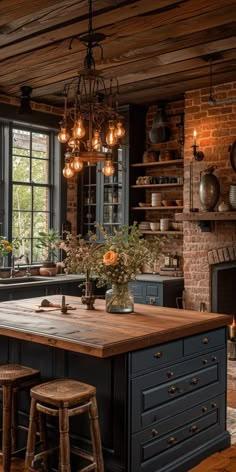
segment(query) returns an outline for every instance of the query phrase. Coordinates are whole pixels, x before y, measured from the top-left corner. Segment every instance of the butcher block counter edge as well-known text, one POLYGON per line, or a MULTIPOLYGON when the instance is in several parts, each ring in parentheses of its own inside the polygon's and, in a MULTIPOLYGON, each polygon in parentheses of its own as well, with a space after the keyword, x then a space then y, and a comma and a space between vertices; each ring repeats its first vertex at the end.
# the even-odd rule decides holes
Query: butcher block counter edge
MULTIPOLYGON (((97 357, 104 358, 156 345, 222 327, 231 324, 233 320, 232 316, 164 307, 135 304, 135 313, 122 315, 107 313, 104 309, 106 303, 102 300, 95 300, 95 310, 85 310, 78 297, 67 296, 65 301, 76 308, 63 315, 60 310, 40 313, 34 312, 34 307, 41 303, 43 297, 4 302, 0 303, 0 335, 8 336, 19 339, 55 347, 97 357)), ((48 300, 54 303, 60 303, 61 299, 59 295, 48 296, 48 300)))

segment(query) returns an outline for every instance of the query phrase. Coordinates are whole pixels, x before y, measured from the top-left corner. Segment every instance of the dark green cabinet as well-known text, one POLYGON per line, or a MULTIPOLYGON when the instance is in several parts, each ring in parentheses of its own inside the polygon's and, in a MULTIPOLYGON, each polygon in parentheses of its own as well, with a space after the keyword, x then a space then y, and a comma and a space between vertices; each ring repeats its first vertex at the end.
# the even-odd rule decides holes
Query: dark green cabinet
POLYGON ((137 303, 152 305, 161 306, 173 307, 177 308, 177 299, 182 297, 182 293, 184 286, 184 281, 181 277, 180 279, 169 280, 169 279, 158 282, 136 280, 129 283, 129 286, 134 295, 134 301, 137 303))

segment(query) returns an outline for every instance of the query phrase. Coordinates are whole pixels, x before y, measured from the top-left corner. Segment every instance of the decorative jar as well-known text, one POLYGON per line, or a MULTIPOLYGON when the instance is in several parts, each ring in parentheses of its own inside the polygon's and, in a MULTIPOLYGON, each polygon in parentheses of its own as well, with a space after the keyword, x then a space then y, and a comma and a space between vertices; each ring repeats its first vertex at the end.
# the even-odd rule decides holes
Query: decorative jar
POLYGON ((128 286, 128 282, 123 284, 113 284, 111 289, 107 290, 105 295, 106 309, 108 313, 118 313, 122 314, 131 313, 134 311, 134 299, 133 295, 128 286))

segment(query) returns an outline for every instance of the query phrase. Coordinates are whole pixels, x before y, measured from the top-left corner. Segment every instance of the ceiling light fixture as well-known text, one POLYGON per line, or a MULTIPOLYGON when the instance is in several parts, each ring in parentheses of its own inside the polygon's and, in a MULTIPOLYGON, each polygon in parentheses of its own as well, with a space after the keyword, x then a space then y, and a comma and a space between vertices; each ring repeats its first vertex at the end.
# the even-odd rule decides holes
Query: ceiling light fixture
POLYGON ((32 113, 31 104, 30 104, 32 89, 30 86, 21 86, 20 90, 21 90, 19 113, 20 114, 27 114, 32 113))
POLYGON ((64 90, 64 109, 63 118, 60 123, 61 127, 58 137, 60 142, 67 145, 67 149, 65 155, 65 166, 63 170, 63 175, 67 178, 71 178, 77 172, 81 171, 85 162, 89 166, 103 161, 107 161, 104 167, 104 175, 113 175, 114 169, 112 162, 112 149, 125 134, 125 130, 122 123, 122 117, 118 112, 118 102, 119 88, 117 79, 111 78, 108 83, 102 76, 95 66, 95 60, 93 56, 93 49, 98 46, 101 50, 101 57, 103 57, 103 51, 100 43, 105 37, 105 35, 93 32, 92 21, 92 0, 88 0, 89 9, 88 22, 88 33, 71 39, 69 49, 71 49, 73 39, 79 39, 79 41, 86 45, 86 55, 84 61, 84 69, 80 72, 78 76, 65 85, 64 90))

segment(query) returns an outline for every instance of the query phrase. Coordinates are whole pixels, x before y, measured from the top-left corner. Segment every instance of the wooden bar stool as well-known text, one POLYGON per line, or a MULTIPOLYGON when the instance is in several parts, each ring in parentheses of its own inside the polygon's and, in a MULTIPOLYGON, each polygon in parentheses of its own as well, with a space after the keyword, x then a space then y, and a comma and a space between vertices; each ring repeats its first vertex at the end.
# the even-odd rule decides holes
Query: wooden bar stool
POLYGON ((2 449, 0 452, 3 458, 3 472, 9 472, 11 465, 11 456, 19 451, 16 450, 16 433, 17 429, 29 430, 25 426, 18 424, 16 419, 17 413, 17 393, 21 390, 29 389, 34 385, 40 381, 40 372, 35 369, 21 365, 15 364, 6 364, 4 365, 0 365, 0 390, 2 393, 2 449))
MULTIPOLYGON (((36 425, 38 412, 53 416, 59 416, 60 451, 59 456, 59 472, 71 472, 70 459, 70 453, 76 454, 91 462, 88 466, 83 467, 79 472, 93 471, 100 472, 104 472, 103 460, 96 397, 96 387, 81 382, 69 379, 57 379, 37 386, 32 388, 30 393, 31 397, 30 418, 28 436, 25 466, 26 464, 26 470, 34 470, 35 461, 42 460, 44 464, 44 469, 49 454, 55 452, 55 448, 49 449, 35 454, 36 430, 36 425), (78 448, 70 447, 69 428, 69 418, 86 412, 89 414, 91 439, 92 443, 92 455, 78 448)), ((45 438, 44 440, 44 449, 45 447, 45 438)))

